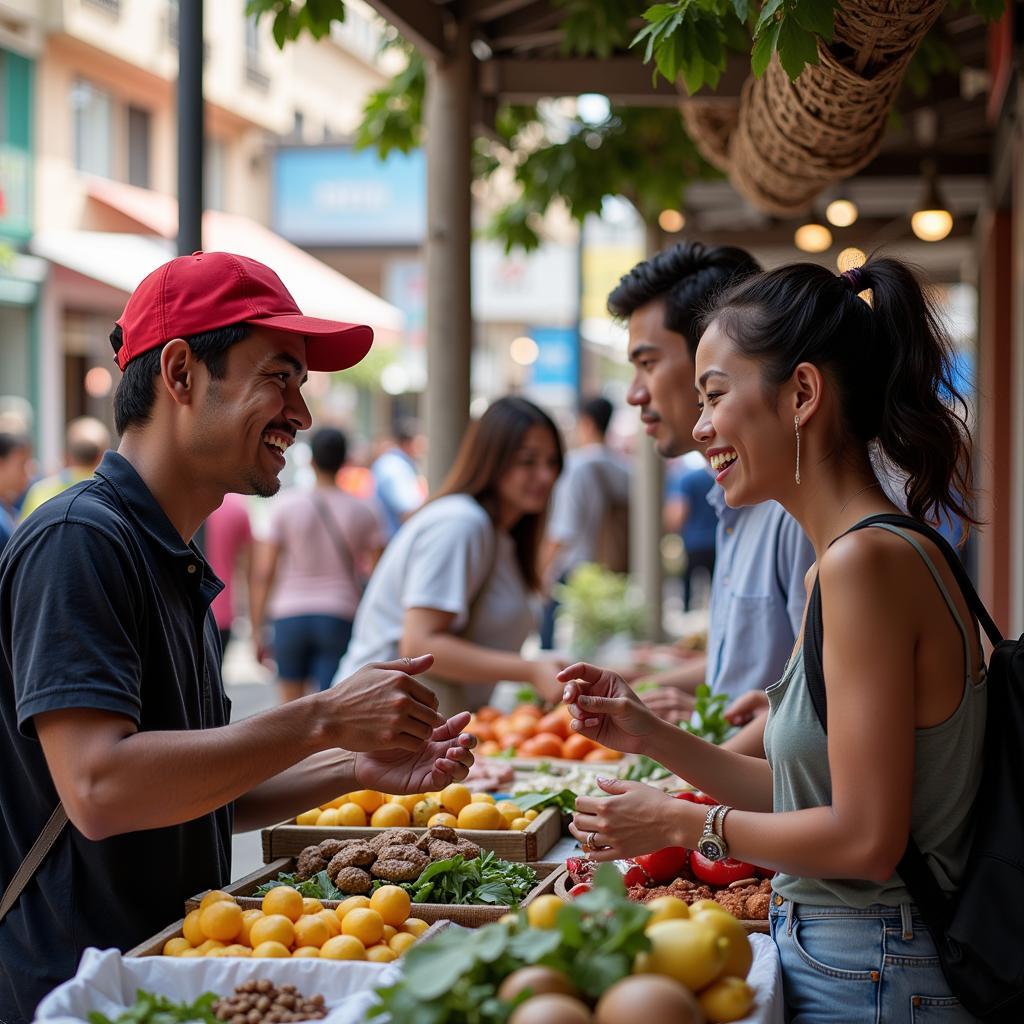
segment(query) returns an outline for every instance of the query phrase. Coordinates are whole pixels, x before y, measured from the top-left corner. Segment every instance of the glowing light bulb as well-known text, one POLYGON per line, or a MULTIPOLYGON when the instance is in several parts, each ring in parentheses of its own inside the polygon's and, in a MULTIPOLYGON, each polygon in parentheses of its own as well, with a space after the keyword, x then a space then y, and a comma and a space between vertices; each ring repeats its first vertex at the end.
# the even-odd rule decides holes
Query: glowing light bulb
POLYGON ((539 355, 539 347, 535 341, 528 336, 522 336, 513 340, 510 344, 510 356, 515 363, 524 366, 532 365, 537 359, 539 355))
POLYGON ((859 215, 858 207, 850 199, 840 198, 829 203, 825 212, 826 220, 835 227, 848 227, 855 223, 859 215))
POLYGON ((794 235, 794 243, 799 250, 810 253, 820 253, 829 249, 833 243, 832 234, 826 226, 819 223, 812 222, 799 226, 794 235))

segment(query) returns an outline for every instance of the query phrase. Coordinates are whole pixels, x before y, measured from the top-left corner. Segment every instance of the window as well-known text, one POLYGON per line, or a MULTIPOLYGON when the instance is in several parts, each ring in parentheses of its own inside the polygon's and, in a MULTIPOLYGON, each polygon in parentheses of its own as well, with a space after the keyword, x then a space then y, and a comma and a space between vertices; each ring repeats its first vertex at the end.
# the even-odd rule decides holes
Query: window
POLYGON ((144 188, 150 188, 150 158, 151 116, 149 111, 129 104, 128 111, 128 183, 144 188))
POLYGON ((113 103, 110 95, 84 79, 77 79, 71 88, 71 104, 73 120, 73 153, 74 165, 77 170, 112 178, 113 164, 113 103))

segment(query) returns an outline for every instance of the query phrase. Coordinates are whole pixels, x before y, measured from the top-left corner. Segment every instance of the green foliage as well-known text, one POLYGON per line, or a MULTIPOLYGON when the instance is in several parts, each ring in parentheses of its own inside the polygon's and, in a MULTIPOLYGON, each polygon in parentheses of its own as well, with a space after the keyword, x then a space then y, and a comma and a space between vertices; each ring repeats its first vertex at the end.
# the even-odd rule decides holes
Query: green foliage
POLYGON ((617 634, 624 633, 636 634, 643 624, 643 609, 629 589, 628 576, 610 571, 594 563, 582 563, 570 575, 566 583, 554 587, 555 596, 561 605, 560 612, 569 618, 573 626, 573 656, 583 659, 591 656, 602 642, 617 634))
POLYGON ((141 989, 137 989, 135 1003, 113 1020, 99 1012, 93 1011, 88 1014, 89 1024, 177 1024, 181 1022, 199 1021, 208 1024, 219 1024, 218 1018, 212 1012, 212 1006, 220 998, 216 993, 210 992, 205 993, 192 1002, 174 1002, 164 996, 141 989))
POLYGON ((363 119, 357 130, 355 141, 356 148, 374 147, 382 160, 394 151, 408 153, 421 144, 426 77, 425 60, 416 50, 405 44, 401 44, 407 55, 407 66, 381 88, 371 93, 364 106, 363 119))
POLYGON ((624 49, 629 41, 629 19, 640 15, 644 4, 635 0, 554 0, 556 5, 564 10, 565 16, 562 25, 563 34, 561 48, 563 53, 607 58, 616 50, 624 49))
POLYGON ((393 1024, 505 1024, 516 1004, 500 1001, 496 994, 502 980, 521 966, 543 964, 566 973, 586 996, 595 999, 613 984, 630 973, 635 956, 651 946, 643 931, 651 911, 628 900, 619 871, 611 864, 603 864, 596 871, 593 889, 560 909, 554 929, 544 930, 527 927, 526 914, 521 910, 514 925, 496 923, 477 930, 450 927, 429 942, 413 946, 405 956, 403 976, 395 985, 377 990, 379 1002, 369 1013, 370 1020, 389 1014, 393 1024))
MULTIPOLYGON (((536 884, 536 872, 528 865, 501 860, 491 851, 485 851, 478 857, 468 859, 461 855, 429 864, 415 881, 398 884, 409 893, 413 903, 437 903, 449 905, 491 905, 516 907, 536 884)), ((374 884, 374 889, 387 884, 397 884, 379 881, 374 884)))
POLYGON ((961 62, 953 46, 940 34, 933 31, 925 37, 909 63, 903 82, 917 98, 924 98, 927 94, 932 80, 942 72, 957 72, 960 68, 961 62))
POLYGON ((260 885, 252 894, 257 897, 262 897, 273 888, 284 885, 290 886, 296 889, 303 897, 322 900, 344 900, 347 894, 341 892, 333 883, 325 870, 307 879, 300 879, 297 875, 283 872, 279 873, 277 879, 260 885))
POLYGON ((557 807, 565 813, 572 813, 575 809, 576 794, 572 790, 564 789, 558 792, 544 792, 513 794, 514 801, 524 812, 531 809, 540 810, 549 806, 557 807))
POLYGON ((636 761, 628 765, 619 773, 618 777, 625 780, 638 781, 655 781, 669 777, 672 773, 658 762, 645 755, 639 755, 636 761))
POLYGON ((307 31, 316 40, 328 35, 333 22, 343 22, 345 18, 345 0, 306 0, 302 4, 289 0, 247 0, 245 14, 259 19, 264 15, 272 16, 272 33, 277 46, 282 49, 287 41, 293 41, 307 31))
POLYGON ((717 745, 722 743, 737 730, 722 714, 728 702, 728 695, 724 693, 712 695, 710 688, 705 684, 701 684, 695 691, 696 701, 694 710, 689 720, 678 723, 680 727, 690 733, 717 745))
POLYGON ((339 375, 337 379, 351 385, 365 389, 373 389, 379 387, 382 372, 389 365, 395 361, 396 357, 394 351, 374 346, 360 362, 344 371, 344 376, 339 375))

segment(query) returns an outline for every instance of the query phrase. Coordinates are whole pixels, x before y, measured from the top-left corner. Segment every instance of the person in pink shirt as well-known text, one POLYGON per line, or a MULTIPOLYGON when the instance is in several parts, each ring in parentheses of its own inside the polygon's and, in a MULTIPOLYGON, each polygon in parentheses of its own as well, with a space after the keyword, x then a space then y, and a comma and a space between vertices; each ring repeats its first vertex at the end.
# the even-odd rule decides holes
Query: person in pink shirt
POLYGON ((224 582, 224 588, 214 599, 211 606, 221 639, 221 662, 231 636, 235 607, 234 583, 241 576, 245 577, 247 590, 251 589, 252 553, 252 535, 245 497, 236 493, 227 493, 223 502, 206 520, 204 530, 205 554, 216 575, 224 582))
POLYGON ((313 435, 311 446, 316 482, 312 491, 294 488, 275 498, 267 534, 257 542, 251 605, 252 627, 260 661, 272 654, 262 639, 268 619, 273 627, 272 655, 276 663, 282 702, 302 697, 310 684, 321 690, 328 689, 351 636, 352 624, 363 586, 384 544, 378 519, 368 504, 341 490, 334 481, 347 456, 347 440, 341 431, 326 426, 313 435))

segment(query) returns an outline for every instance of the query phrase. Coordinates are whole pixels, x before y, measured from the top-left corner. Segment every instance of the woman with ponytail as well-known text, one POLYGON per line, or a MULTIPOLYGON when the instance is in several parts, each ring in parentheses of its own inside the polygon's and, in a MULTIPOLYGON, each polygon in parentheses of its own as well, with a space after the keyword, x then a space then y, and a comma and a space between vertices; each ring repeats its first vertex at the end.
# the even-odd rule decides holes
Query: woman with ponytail
POLYGON ((933 942, 897 870, 911 833, 942 889, 954 892, 964 871, 981 771, 986 708, 983 661, 977 626, 938 546, 924 535, 890 526, 850 529, 877 514, 901 514, 879 484, 878 461, 905 481, 905 508, 912 518, 933 523, 944 513, 972 523, 970 448, 963 403, 952 382, 949 342, 915 275, 896 259, 877 258, 839 277, 820 267, 797 263, 748 280, 721 297, 709 315, 696 357, 697 392, 702 411, 693 435, 703 444, 730 507, 776 499, 797 519, 814 545, 817 561, 807 575, 808 593, 819 584, 827 734, 812 700, 801 639, 781 680, 768 689, 770 712, 765 734, 766 761, 710 746, 657 720, 616 675, 581 663, 562 672, 577 731, 623 751, 643 751, 723 803, 716 815, 631 781, 605 783, 609 799, 579 799, 573 829, 598 861, 630 856, 668 845, 701 848, 776 870, 769 919, 782 961, 788 1019, 799 1024, 971 1020, 942 975, 933 942))

